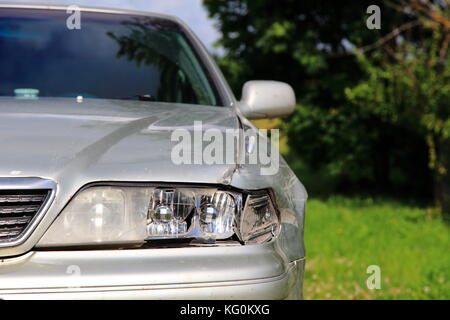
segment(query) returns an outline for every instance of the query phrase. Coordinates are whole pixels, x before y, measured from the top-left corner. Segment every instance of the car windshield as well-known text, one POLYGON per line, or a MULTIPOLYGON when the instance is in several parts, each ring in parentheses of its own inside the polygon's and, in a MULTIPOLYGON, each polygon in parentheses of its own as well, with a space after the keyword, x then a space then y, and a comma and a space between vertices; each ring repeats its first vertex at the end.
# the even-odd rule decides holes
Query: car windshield
POLYGON ((221 104, 215 87, 211 78, 187 36, 179 25, 169 20, 156 17, 81 11, 80 19, 63 10, 23 9, 0 9, 0 96, 33 97, 74 97, 112 99, 136 99, 152 101, 193 104, 217 106, 221 104))

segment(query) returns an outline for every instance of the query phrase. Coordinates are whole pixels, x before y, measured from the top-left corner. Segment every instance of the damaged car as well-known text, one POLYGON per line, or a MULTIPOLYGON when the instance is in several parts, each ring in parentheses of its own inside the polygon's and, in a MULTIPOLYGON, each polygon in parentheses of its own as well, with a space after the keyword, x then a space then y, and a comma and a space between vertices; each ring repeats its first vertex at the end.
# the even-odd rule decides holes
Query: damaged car
POLYGON ((250 120, 286 116, 295 109, 295 95, 289 84, 273 81, 249 81, 243 87, 241 100, 236 99, 216 64, 193 32, 178 18, 148 12, 101 8, 27 5, 0 3, 0 299, 301 299, 305 256, 303 237, 307 192, 275 147, 272 138, 257 129, 250 120))

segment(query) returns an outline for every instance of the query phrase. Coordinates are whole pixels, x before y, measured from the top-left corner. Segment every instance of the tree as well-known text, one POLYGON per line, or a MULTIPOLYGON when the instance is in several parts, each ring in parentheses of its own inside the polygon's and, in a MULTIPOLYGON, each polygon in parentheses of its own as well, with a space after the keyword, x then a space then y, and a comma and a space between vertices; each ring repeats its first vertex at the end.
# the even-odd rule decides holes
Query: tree
POLYGON ((390 123, 412 129, 426 141, 429 155, 428 164, 433 173, 435 198, 439 207, 450 214, 450 56, 449 52, 450 34, 450 2, 413 0, 408 2, 403 1, 391 2, 392 6, 409 16, 411 21, 397 28, 383 38, 379 39, 374 47, 367 47, 357 52, 361 67, 366 71, 367 79, 350 89, 346 90, 347 97, 356 105, 380 117, 390 123))
POLYGON ((425 142, 417 132, 408 127, 402 127, 365 108, 356 108, 349 101, 344 89, 354 87, 365 80, 365 68, 352 53, 353 48, 376 42, 398 26, 411 21, 409 17, 379 1, 343 1, 281 0, 277 1, 263 0, 204 0, 204 4, 214 19, 223 36, 218 44, 224 48, 226 53, 218 61, 238 96, 244 81, 252 79, 273 79, 290 83, 296 91, 299 104, 294 115, 285 121, 284 130, 288 136, 292 158, 298 158, 312 170, 324 172, 337 181, 337 191, 362 190, 392 192, 396 190, 425 195, 430 187, 430 172, 427 166, 427 150, 425 142), (369 30, 366 25, 367 9, 370 5, 380 5, 382 14, 382 30, 369 30), (423 183, 414 190, 415 184, 409 183, 408 177, 415 175, 423 183), (413 163, 408 160, 413 157, 418 160, 413 163))

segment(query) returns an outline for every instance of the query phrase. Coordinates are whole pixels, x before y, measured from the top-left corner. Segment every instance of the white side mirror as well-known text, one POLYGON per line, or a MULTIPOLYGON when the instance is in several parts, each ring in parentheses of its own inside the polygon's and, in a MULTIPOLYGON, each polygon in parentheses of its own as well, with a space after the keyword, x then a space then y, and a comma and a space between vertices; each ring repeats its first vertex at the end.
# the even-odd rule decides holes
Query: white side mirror
POLYGON ((242 94, 242 98, 238 105, 239 110, 241 111, 242 115, 249 119, 259 119, 279 117, 288 116, 294 111, 296 103, 296 99, 294 91, 291 86, 283 82, 271 81, 250 81, 244 84, 242 94))

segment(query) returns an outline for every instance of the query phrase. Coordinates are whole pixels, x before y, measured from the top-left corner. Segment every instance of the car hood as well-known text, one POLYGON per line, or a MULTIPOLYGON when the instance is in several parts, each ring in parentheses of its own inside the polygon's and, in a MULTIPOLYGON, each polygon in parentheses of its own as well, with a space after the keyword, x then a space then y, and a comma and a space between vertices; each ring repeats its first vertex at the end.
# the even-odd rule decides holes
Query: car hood
POLYGON ((239 122, 232 108, 224 107, 213 107, 133 101, 87 99, 78 104, 75 99, 63 98, 45 98, 37 100, 22 100, 11 98, 0 98, 0 177, 38 177, 49 178, 59 183, 81 185, 92 182, 105 181, 130 181, 209 183, 228 183, 234 170, 234 165, 176 165, 171 160, 172 148, 179 142, 170 140, 174 129, 186 129, 192 132, 194 121, 202 121, 204 130, 213 127, 223 130, 239 128, 239 122))

